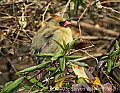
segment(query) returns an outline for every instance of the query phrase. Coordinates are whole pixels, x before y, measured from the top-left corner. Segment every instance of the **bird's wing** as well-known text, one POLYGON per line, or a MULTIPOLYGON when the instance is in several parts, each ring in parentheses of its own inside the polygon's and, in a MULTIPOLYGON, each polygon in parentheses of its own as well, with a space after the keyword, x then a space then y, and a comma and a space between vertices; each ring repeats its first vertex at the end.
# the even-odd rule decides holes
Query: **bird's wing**
POLYGON ((43 28, 39 30, 33 38, 31 46, 31 50, 33 53, 35 49, 36 51, 36 49, 40 51, 42 53, 55 53, 53 52, 57 51, 58 45, 54 42, 52 38, 54 38, 54 32, 59 29, 55 27, 48 27, 50 28, 45 29, 47 28, 43 28))

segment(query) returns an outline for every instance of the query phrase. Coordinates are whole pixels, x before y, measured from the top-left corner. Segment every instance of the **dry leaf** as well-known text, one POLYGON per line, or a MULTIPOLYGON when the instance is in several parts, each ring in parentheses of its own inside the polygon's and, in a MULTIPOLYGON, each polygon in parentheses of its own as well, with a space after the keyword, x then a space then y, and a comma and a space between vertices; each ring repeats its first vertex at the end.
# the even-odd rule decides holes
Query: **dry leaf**
POLYGON ((88 79, 88 78, 84 70, 84 67, 83 67, 76 65, 72 65, 73 70, 74 72, 78 77, 78 78, 82 77, 88 79))

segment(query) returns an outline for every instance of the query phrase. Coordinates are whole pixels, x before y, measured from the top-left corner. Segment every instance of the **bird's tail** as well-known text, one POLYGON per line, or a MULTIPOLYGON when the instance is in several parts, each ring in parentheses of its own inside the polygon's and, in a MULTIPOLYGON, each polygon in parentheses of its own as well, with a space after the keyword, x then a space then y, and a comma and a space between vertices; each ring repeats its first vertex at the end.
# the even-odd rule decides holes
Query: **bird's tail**
POLYGON ((36 62, 36 64, 41 64, 43 62, 44 58, 45 57, 40 57, 36 55, 40 53, 38 49, 35 49, 33 52, 34 56, 35 55, 34 59, 36 62))

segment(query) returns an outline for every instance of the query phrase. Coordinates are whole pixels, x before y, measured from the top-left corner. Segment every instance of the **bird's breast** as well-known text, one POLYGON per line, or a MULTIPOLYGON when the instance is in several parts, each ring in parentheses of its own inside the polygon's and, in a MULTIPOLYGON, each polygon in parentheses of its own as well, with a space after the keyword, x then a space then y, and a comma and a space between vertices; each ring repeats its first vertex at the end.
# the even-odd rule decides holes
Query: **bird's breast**
POLYGON ((66 43, 66 44, 72 42, 73 40, 71 30, 70 28, 62 28, 58 30, 55 32, 55 39, 56 39, 60 42, 62 43, 63 39, 66 43))

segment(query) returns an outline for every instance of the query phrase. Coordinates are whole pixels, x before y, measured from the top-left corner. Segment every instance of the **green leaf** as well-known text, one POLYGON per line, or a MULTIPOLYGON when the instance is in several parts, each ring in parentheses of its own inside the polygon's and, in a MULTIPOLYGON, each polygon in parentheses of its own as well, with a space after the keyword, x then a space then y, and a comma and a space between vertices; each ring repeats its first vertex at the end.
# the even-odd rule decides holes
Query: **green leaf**
POLYGON ((55 67, 49 67, 45 69, 48 71, 53 71, 57 68, 55 67))
POLYGON ((53 40, 64 50, 65 50, 62 44, 56 40, 54 38, 53 40))
POLYGON ((113 69, 120 66, 120 62, 119 64, 117 64, 111 69, 113 69))
POLYGON ((102 60, 108 58, 108 56, 104 56, 100 59, 102 60))
POLYGON ((16 73, 17 75, 27 72, 31 72, 37 69, 40 69, 44 67, 49 65, 51 62, 51 61, 47 62, 44 62, 38 65, 27 68, 16 73))
POLYGON ((68 50, 72 49, 72 48, 74 44, 78 39, 78 37, 76 37, 69 45, 68 50))
POLYGON ((116 40, 115 48, 118 49, 120 49, 119 42, 116 40))
POLYGON ((64 58, 69 59, 73 59, 82 58, 82 56, 64 56, 64 58))
POLYGON ((4 88, 2 92, 0 93, 11 93, 19 87, 25 78, 26 77, 22 77, 20 78, 19 78, 4 88))
POLYGON ((60 71, 58 72, 57 72, 55 76, 55 80, 59 78, 64 72, 60 71))
POLYGON ((63 54, 62 54, 60 52, 56 53, 56 54, 53 58, 52 56, 52 60, 57 60, 59 58, 63 57, 63 54))
POLYGON ((27 68, 16 73, 16 75, 17 75, 21 74, 25 72, 29 72, 33 71, 37 69, 37 66, 33 66, 28 68, 27 68))
MULTIPOLYGON (((43 88, 40 89, 40 91, 38 92, 37 93, 46 93, 47 90, 50 88, 48 86, 44 86, 43 88), (40 92, 40 91, 42 91, 40 92)), ((36 93, 36 92, 35 93, 36 93)))
POLYGON ((24 90, 28 90, 33 88, 32 87, 27 85, 22 86, 26 89, 24 90))
POLYGON ((30 80, 31 83, 36 83, 37 81, 36 77, 35 77, 31 79, 30 80))
POLYGON ((65 58, 60 58, 59 63, 60 63, 60 67, 61 71, 64 71, 65 69, 65 58))
POLYGON ((83 10, 85 7, 85 3, 84 5, 83 0, 79 0, 79 3, 83 10))
POLYGON ((14 82, 12 81, 5 83, 5 87, 4 85, 5 88, 14 82))
POLYGON ((43 87, 42 82, 38 82, 37 84, 39 87, 43 87))
POLYGON ((88 64, 87 64, 83 62, 81 62, 71 61, 71 63, 76 65, 81 66, 88 67, 88 64))
POLYGON ((67 45, 64 39, 63 42, 64 49, 68 48, 67 47, 67 45))
POLYGON ((118 48, 118 49, 108 54, 111 56, 119 55, 120 53, 120 48, 118 48))
POLYGON ((90 9, 87 10, 89 11, 87 11, 90 17, 95 24, 95 19, 90 9))
POLYGON ((67 10, 68 17, 70 20, 71 16, 71 12, 70 9, 71 7, 70 6, 70 2, 67 10))
POLYGON ((79 1, 78 0, 74 0, 74 8, 73 15, 77 15, 79 5, 79 1))
POLYGON ((49 62, 44 62, 38 65, 37 68, 38 69, 44 68, 45 67, 52 63, 51 61, 47 61, 49 62))
POLYGON ((37 54, 37 56, 42 57, 52 57, 56 54, 50 53, 39 53, 41 54, 37 54))
POLYGON ((77 84, 83 84, 81 83, 87 84, 87 83, 84 78, 81 77, 77 79, 79 80, 76 81, 77 84))
POLYGON ((59 66, 57 67, 56 68, 50 75, 50 77, 56 76, 55 75, 58 71, 59 70, 59 66))
MULTIPOLYGON (((90 9, 87 10, 89 11, 87 11, 90 17, 94 22, 95 24, 95 20, 93 15, 90 9)), ((79 3, 83 10, 84 10, 86 6, 85 7, 85 3, 83 3, 83 0, 79 0, 79 3)))
POLYGON ((108 59, 107 62, 108 73, 112 72, 111 71, 112 65, 112 59, 108 59))

